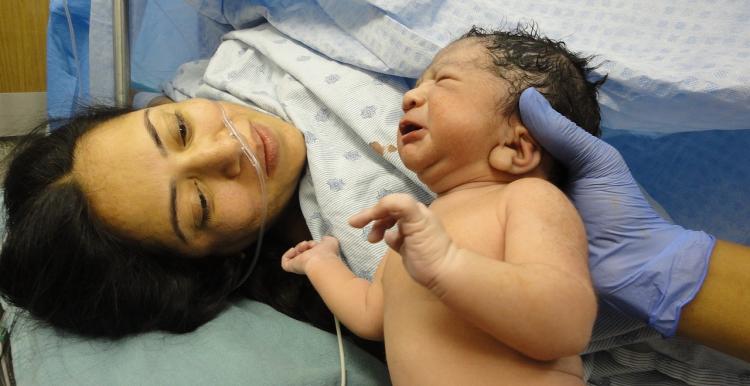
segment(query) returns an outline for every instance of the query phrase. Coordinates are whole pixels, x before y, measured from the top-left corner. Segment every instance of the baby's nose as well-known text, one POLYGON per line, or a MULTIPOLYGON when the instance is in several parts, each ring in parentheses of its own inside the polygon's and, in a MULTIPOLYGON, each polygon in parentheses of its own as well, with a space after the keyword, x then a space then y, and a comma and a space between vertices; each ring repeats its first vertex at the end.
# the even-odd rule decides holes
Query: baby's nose
POLYGON ((423 104, 424 102, 424 98, 421 92, 418 88, 413 88, 404 94, 402 101, 402 109, 404 113, 408 112, 410 110, 423 104))

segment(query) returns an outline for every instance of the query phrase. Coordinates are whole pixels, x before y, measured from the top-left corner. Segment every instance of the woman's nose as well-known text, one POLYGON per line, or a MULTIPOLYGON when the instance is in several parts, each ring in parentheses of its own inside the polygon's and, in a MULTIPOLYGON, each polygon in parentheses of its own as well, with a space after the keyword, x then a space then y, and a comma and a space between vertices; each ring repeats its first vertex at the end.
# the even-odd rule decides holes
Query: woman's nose
POLYGON ((405 114, 407 112, 413 108, 421 106, 425 101, 424 93, 421 87, 415 87, 404 94, 402 101, 402 109, 405 114))
POLYGON ((212 138, 200 146, 196 146, 195 152, 192 155, 190 161, 191 166, 199 171, 211 173, 218 173, 228 178, 234 178, 239 175, 241 168, 241 151, 239 142, 228 134, 222 133, 222 135, 212 138))

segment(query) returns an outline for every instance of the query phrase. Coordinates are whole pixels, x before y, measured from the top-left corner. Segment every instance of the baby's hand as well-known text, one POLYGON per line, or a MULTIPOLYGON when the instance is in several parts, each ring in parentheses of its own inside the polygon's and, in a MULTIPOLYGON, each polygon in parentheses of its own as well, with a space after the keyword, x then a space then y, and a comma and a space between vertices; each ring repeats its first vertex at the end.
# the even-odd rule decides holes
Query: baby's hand
POLYGON ((431 210, 408 194, 391 194, 381 199, 374 207, 366 209, 356 214, 349 219, 349 224, 360 229, 373 221, 373 225, 367 240, 374 243, 384 239, 388 245, 402 256, 406 268, 412 278, 422 285, 429 288, 444 266, 450 252, 455 249, 451 240, 438 218, 433 214, 431 210), (384 232, 395 224, 399 225, 396 231, 384 232))
POLYGON ((338 253, 339 251, 339 244, 336 238, 330 236, 326 236, 319 242, 309 240, 298 243, 295 247, 291 248, 282 255, 281 262, 282 269, 288 272, 299 274, 306 274, 307 264, 312 260, 318 258, 333 257, 339 259, 338 253))

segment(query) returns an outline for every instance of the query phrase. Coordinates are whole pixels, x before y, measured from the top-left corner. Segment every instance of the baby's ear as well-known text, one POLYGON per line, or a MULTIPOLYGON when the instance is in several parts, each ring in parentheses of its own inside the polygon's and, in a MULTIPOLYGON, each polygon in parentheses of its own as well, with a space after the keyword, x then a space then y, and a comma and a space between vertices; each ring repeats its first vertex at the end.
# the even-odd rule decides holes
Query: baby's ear
POLYGON ((504 132, 498 136, 498 142, 494 149, 490 152, 489 161, 490 165, 496 170, 516 175, 522 175, 530 172, 537 168, 541 162, 542 154, 541 148, 531 136, 528 130, 523 124, 516 114, 510 119, 509 126, 504 128, 504 132))

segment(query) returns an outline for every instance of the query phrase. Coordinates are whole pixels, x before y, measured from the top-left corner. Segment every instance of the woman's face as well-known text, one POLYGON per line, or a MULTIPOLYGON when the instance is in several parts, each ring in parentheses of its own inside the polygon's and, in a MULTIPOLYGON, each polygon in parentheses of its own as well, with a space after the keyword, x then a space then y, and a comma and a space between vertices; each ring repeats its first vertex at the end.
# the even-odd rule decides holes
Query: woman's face
MULTIPOLYGON (((255 240, 260 225, 263 203, 256 170, 241 152, 239 142, 231 137, 222 120, 222 114, 217 102, 201 99, 194 99, 183 102, 167 104, 127 114, 100 125, 79 139, 75 151, 73 178, 80 183, 95 213, 109 226, 133 238, 198 257, 210 254, 229 254, 238 252, 255 240)), ((257 155, 265 178, 268 209, 267 222, 273 221, 292 197, 305 162, 304 138, 297 128, 277 118, 240 105, 220 102, 237 129, 257 155)))

